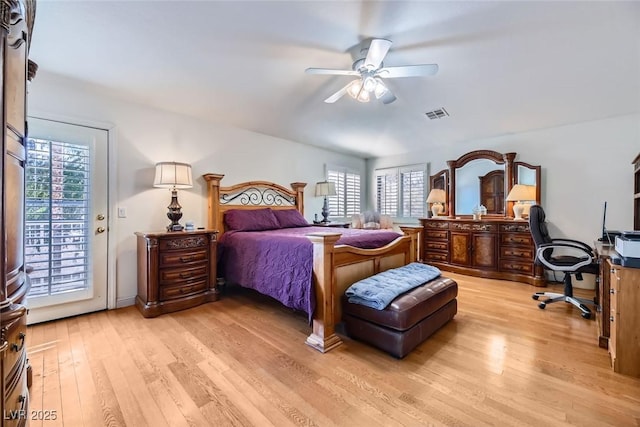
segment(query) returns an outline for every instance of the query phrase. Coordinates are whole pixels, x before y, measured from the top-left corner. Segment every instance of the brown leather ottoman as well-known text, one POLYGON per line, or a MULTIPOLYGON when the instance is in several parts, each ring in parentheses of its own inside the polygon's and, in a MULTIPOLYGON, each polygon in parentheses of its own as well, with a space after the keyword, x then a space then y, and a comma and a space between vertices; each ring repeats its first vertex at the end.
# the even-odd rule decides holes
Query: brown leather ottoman
POLYGON ((398 296, 383 310, 378 310, 362 305, 349 303, 347 296, 342 296, 342 310, 346 333, 351 337, 368 343, 398 358, 402 358, 455 316, 457 312, 457 299, 458 287, 456 282, 449 278, 441 276, 398 296))

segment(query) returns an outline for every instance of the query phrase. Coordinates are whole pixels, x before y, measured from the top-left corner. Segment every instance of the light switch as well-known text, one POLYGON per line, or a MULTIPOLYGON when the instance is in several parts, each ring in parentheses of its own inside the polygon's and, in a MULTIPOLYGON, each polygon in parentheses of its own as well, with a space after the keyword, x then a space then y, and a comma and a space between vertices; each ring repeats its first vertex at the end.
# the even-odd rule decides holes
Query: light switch
POLYGON ((126 218, 127 216, 127 212, 126 207, 119 207, 118 210, 118 217, 121 218, 126 218))

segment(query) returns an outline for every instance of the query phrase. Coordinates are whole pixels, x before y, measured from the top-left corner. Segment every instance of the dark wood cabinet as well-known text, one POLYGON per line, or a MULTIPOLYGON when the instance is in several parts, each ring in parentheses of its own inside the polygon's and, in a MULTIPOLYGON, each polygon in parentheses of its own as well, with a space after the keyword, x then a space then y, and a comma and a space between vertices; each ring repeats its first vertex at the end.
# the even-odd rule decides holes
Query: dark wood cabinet
POLYGON ((26 112, 26 89, 28 73, 28 48, 35 10, 35 1, 4 0, 2 4, 0 19, 0 59, 3 71, 0 75, 3 131, 0 170, 2 181, 0 193, 0 273, 2 280, 0 287, 0 394, 0 427, 21 426, 28 424, 30 370, 28 366, 26 346, 27 320, 26 298, 30 285, 24 260, 24 231, 25 169, 26 154, 25 143, 27 135, 26 112))
POLYGON ((420 220, 424 228, 422 235, 422 262, 434 265, 444 270, 482 277, 519 281, 538 286, 546 286, 542 269, 534 264, 535 248, 527 222, 493 218, 482 220, 438 218, 425 218, 420 220))
POLYGON ((153 317, 166 313, 193 307, 206 302, 219 300, 219 294, 216 282, 216 241, 217 231, 205 230, 188 232, 135 233, 137 237, 138 270, 137 274, 138 290, 136 305, 144 317, 153 317))

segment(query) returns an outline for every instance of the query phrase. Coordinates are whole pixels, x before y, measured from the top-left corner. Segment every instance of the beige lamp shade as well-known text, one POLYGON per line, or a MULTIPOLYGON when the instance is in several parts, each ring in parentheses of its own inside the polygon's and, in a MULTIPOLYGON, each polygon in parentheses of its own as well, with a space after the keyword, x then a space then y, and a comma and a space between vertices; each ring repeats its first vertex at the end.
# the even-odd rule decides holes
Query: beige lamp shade
POLYGON ((514 201, 516 202, 513 207, 514 215, 514 219, 519 220, 523 219, 522 215, 525 208, 525 205, 521 202, 526 201, 536 201, 536 186, 531 185, 515 184, 507 196, 506 201, 514 201))
POLYGON ((323 196, 334 196, 338 193, 336 193, 335 183, 333 182, 329 182, 325 181, 323 182, 317 182, 316 184, 315 191, 315 195, 316 197, 323 196))
POLYGON ((193 187, 191 166, 185 163, 171 162, 160 162, 156 164, 155 177, 153 185, 160 188, 189 188, 193 187))
POLYGON ((427 197, 426 202, 432 204, 431 209, 432 213, 434 217, 440 215, 444 211, 444 207, 442 204, 446 202, 446 192, 442 189, 432 189, 427 197))

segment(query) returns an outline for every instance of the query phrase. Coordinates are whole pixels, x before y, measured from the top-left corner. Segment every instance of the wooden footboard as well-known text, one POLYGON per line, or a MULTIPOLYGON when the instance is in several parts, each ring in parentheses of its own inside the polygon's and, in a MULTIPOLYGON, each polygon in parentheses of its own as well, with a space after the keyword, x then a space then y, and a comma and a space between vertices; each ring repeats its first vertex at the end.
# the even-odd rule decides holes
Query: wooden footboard
POLYGON ((405 235, 385 246, 377 249, 361 249, 343 245, 334 245, 342 234, 329 232, 313 233, 308 235, 314 246, 313 278, 316 294, 316 308, 313 318, 312 332, 307 338, 306 343, 321 352, 326 352, 340 345, 342 341, 335 332, 335 327, 341 320, 341 307, 340 298, 348 287, 357 281, 391 268, 396 268, 417 260, 417 248, 418 238, 421 227, 401 227, 405 235))

